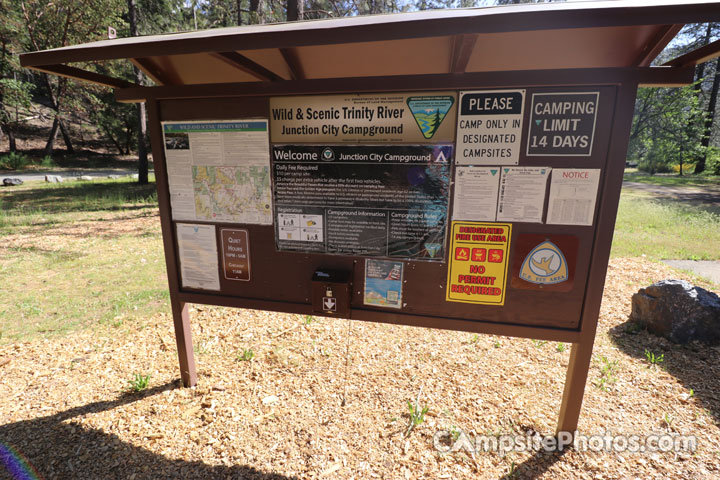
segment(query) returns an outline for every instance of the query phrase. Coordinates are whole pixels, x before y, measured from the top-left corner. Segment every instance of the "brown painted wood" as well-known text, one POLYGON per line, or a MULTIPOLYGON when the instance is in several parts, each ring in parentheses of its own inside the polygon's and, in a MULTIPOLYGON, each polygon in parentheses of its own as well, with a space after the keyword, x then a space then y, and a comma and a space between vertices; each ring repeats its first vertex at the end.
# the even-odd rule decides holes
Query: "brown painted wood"
POLYGON ((181 83, 168 72, 161 69, 148 58, 131 58, 130 61, 141 70, 159 86, 180 84, 181 83))
POLYGON ((459 74, 465 72, 469 60, 477 41, 477 35, 459 35, 454 38, 452 51, 450 57, 451 58, 450 73, 459 74))
POLYGON ((649 66, 657 56, 672 40, 682 28, 684 24, 675 24, 673 25, 669 25, 661 29, 656 37, 651 41, 648 44, 634 64, 641 67, 649 66))
POLYGON ((367 16, 329 20, 300 22, 227 29, 223 32, 212 31, 194 32, 172 36, 155 36, 133 41, 122 39, 66 48, 23 54, 20 63, 25 67, 82 61, 172 55, 207 52, 220 52, 250 49, 285 48, 315 45, 392 40, 427 37, 429 31, 434 36, 451 36, 462 34, 643 25, 660 25, 720 21, 720 9, 717 1, 693 2, 682 0, 670 3, 645 0, 599 2, 576 2, 541 5, 517 5, 487 9, 436 10, 393 15, 367 16))
POLYGON ((45 65, 32 68, 38 71, 49 73, 68 78, 86 81, 98 85, 121 89, 133 87, 139 87, 139 85, 120 79, 115 78, 70 66, 59 64, 45 65))
POLYGON ((443 89, 452 90, 473 89, 481 85, 485 88, 505 88, 553 84, 576 85, 612 85, 627 80, 638 81, 645 86, 678 84, 683 85, 692 83, 693 68, 645 67, 647 68, 543 70, 528 72, 523 71, 470 73, 458 75, 444 74, 354 78, 319 79, 292 81, 172 86, 160 87, 141 87, 115 90, 116 99, 121 102, 141 102, 151 98, 160 99, 231 97, 245 97, 267 95, 330 94, 332 93, 418 91, 436 89, 441 85, 443 89))
MULTIPOLYGON (((386 311, 372 310, 360 310, 354 309, 351 314, 353 320, 440 329, 444 330, 469 332, 492 335, 508 336, 571 343, 578 341, 580 337, 580 332, 566 329, 532 327, 520 325, 461 320, 451 318, 393 314, 386 311)), ((183 302, 199 304, 216 305, 238 308, 246 308, 304 315, 313 315, 312 304, 247 299, 230 296, 192 292, 183 292, 178 296, 183 302)))
POLYGON ((284 59, 287 64, 292 76, 292 80, 302 80, 307 79, 303 68, 302 63, 299 58, 296 48, 280 48, 279 50, 284 59))
POLYGON ((697 65, 708 61, 719 56, 720 56, 720 40, 716 40, 716 41, 692 51, 665 63, 664 66, 679 67, 684 67, 697 65))
POLYGON ((213 56, 236 68, 257 78, 262 81, 273 81, 284 80, 283 78, 266 68, 243 55, 233 51, 228 52, 221 52, 210 54, 213 56))
POLYGON ((197 382, 197 376, 193 350, 191 328, 188 307, 186 303, 180 299, 180 286, 179 263, 175 246, 174 226, 171 217, 169 189, 164 151, 163 133, 159 118, 159 108, 157 100, 148 102, 149 130, 153 155, 161 225, 169 288, 170 300, 182 382, 185 387, 194 386, 197 382))

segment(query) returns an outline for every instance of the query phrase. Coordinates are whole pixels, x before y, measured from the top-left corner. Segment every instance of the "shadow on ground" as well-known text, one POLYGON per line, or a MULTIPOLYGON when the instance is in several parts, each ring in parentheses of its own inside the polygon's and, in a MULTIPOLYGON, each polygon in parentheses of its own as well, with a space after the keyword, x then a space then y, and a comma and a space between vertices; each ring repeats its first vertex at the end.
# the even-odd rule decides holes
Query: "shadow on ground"
POLYGON ((551 453, 547 453, 542 450, 534 453, 531 457, 516 466, 513 472, 500 478, 500 480, 508 480, 518 478, 530 480, 537 478, 545 473, 556 463, 561 460, 564 454, 573 449, 568 448, 562 451, 551 453))
POLYGON ((658 200, 664 200, 685 205, 691 205, 715 214, 720 214, 720 186, 712 184, 697 186, 665 186, 646 183, 627 181, 623 181, 623 188, 632 191, 647 194, 658 200))
POLYGON ((81 211, 116 210, 129 210, 146 208, 156 204, 156 187, 154 182, 145 185, 141 185, 135 182, 78 182, 69 184, 62 184, 52 187, 40 187, 9 191, 1 199, 2 208, 7 211, 23 209, 20 213, 30 213, 36 211, 41 211, 45 213, 63 213, 81 211), (128 205, 130 203, 138 205, 128 205))
POLYGON ((140 394, 125 394, 114 400, 96 402, 45 417, 12 423, 0 426, 0 479, 23 480, 37 478, 24 472, 35 470, 38 478, 84 479, 234 479, 287 480, 295 478, 258 470, 247 465, 219 466, 205 464, 201 462, 167 458, 97 429, 87 429, 70 421, 75 418, 112 409, 174 388, 179 388, 179 382, 173 382, 149 390, 140 394), (22 464, 22 457, 28 462, 29 469, 22 464))
POLYGON ((692 388, 694 395, 686 401, 695 402, 709 414, 717 425, 720 425, 720 347, 696 343, 684 345, 674 344, 663 338, 652 334, 645 330, 641 330, 636 323, 628 319, 626 322, 610 329, 609 334, 612 341, 621 351, 628 355, 646 361, 645 349, 657 355, 664 354, 664 360, 658 367, 675 377, 687 389, 688 394, 692 388))

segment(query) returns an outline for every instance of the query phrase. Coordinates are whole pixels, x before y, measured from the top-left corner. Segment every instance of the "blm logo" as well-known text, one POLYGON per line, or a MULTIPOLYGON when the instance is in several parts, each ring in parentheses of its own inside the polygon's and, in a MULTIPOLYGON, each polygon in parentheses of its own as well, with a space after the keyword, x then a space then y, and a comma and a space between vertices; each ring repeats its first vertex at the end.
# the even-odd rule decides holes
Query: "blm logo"
POLYGON ((425 139, 431 139, 437 131, 454 103, 454 97, 450 96, 421 96, 417 97, 408 97, 407 104, 422 134, 425 139))

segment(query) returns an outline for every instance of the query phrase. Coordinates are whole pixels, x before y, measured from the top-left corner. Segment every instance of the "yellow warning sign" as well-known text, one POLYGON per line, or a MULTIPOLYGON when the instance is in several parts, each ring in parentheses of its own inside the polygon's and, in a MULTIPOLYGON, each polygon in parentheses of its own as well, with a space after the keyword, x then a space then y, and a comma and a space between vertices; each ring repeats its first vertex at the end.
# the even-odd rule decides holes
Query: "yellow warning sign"
POLYGON ((504 305, 509 247, 511 236, 511 223, 452 222, 452 240, 449 255, 450 265, 448 269, 448 276, 446 296, 447 301, 492 305, 504 305))

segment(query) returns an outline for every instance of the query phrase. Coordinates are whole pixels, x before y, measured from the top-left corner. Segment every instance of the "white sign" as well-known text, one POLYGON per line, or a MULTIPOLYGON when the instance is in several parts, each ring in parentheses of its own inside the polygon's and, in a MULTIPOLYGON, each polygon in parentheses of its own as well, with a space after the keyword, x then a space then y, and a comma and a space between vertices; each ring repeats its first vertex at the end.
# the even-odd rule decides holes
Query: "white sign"
POLYGON ((600 176, 600 169, 555 169, 552 173, 547 220, 547 224, 582 225, 592 225, 600 176))
POLYGON ((215 229, 215 225, 179 224, 176 224, 182 287, 220 291, 218 259, 215 229))
POLYGON ((547 167, 502 167, 502 172, 497 217, 497 221, 508 221, 541 223, 542 219, 547 181, 551 168, 547 167))
POLYGON ((500 167, 456 166, 453 211, 453 220, 476 221, 495 221, 497 208, 500 173, 500 167))
POLYGON ((521 146, 522 123, 524 106, 525 90, 490 90, 484 91, 461 92, 457 127, 456 150, 456 164, 493 165, 518 165, 521 146))
POLYGON ((272 225, 268 123, 265 119, 244 120, 199 122, 163 122, 164 145, 171 202, 172 218, 178 220, 218 221, 249 224, 272 225))

